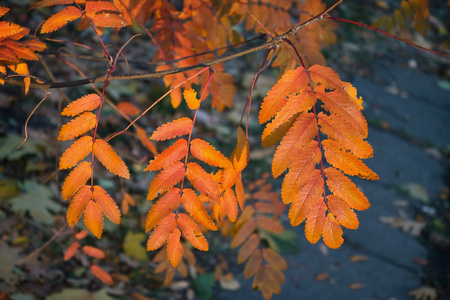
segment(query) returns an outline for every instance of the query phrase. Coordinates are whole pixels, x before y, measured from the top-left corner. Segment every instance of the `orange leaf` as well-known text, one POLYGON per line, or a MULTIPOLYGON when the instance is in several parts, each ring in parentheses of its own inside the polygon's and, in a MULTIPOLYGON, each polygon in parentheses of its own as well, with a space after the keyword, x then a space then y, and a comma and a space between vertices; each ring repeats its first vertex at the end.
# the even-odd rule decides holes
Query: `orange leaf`
POLYGON ((109 195, 101 186, 95 185, 93 188, 93 198, 95 201, 99 206, 107 218, 111 221, 116 224, 120 224, 121 215, 120 211, 116 203, 115 202, 109 195))
POLYGON ((378 180, 379 178, 377 174, 373 172, 370 168, 365 165, 362 161, 352 154, 343 150, 339 143, 335 141, 330 139, 322 140, 322 145, 324 149, 324 153, 328 163, 329 163, 335 167, 340 169, 345 173, 349 175, 356 175, 362 178, 372 180, 378 180))
POLYGON ((72 117, 80 114, 86 111, 91 111, 95 109, 100 105, 101 101, 101 99, 99 95, 95 94, 88 94, 72 102, 68 105, 65 108, 61 113, 61 115, 66 116, 72 116, 72 117))
POLYGON ((41 30, 41 34, 46 33, 52 32, 56 30, 57 30, 65 25, 69 22, 73 21, 81 17, 82 15, 82 11, 80 10, 75 6, 70 6, 65 8, 57 13, 54 14, 43 23, 41 30))
POLYGON ((130 178, 130 174, 128 169, 126 165, 109 144, 105 141, 101 139, 96 139, 93 146, 93 153, 108 171, 123 178, 128 179, 130 178))
POLYGON ((280 270, 284 270, 287 269, 287 264, 286 262, 280 254, 269 248, 264 248, 262 251, 264 259, 271 265, 276 268, 280 270))
POLYGON ((21 31, 22 29, 22 27, 16 24, 4 21, 0 21, 0 38, 5 38, 3 37, 11 36, 21 31))
POLYGON ((0 17, 7 13, 10 9, 6 7, 1 7, 0 5, 0 17))
POLYGON ((331 192, 338 197, 346 201, 352 208, 360 210, 365 210, 370 207, 370 203, 364 195, 356 186, 350 179, 341 172, 334 168, 330 167, 324 170, 327 179, 326 183, 331 192))
POLYGON ((238 174, 234 169, 232 166, 231 167, 225 168, 222 173, 220 181, 222 190, 224 190, 232 187, 236 182, 238 174))
POLYGON ((182 232, 184 237, 198 250, 207 251, 209 247, 208 243, 200 229, 198 225, 190 216, 181 212, 178 216, 177 223, 182 232))
POLYGON ((113 3, 105 1, 89 1, 91 2, 87 2, 85 8, 86 14, 90 15, 94 15, 100 12, 107 11, 118 13, 120 12, 119 10, 113 3))
POLYGON ((292 226, 298 226, 308 215, 315 202, 320 197, 321 197, 324 191, 324 183, 322 175, 320 170, 315 170, 310 174, 308 182, 299 190, 297 197, 291 206, 289 212, 289 218, 292 226))
POLYGON ((91 163, 85 161, 81 162, 73 171, 72 170, 65 180, 62 187, 62 197, 64 201, 72 197, 80 188, 84 186, 86 182, 91 176, 92 172, 91 163))
POLYGON ((34 38, 35 39, 30 39, 23 42, 21 43, 27 47, 35 51, 42 51, 47 48, 46 44, 34 38))
POLYGON ((62 126, 57 139, 63 141, 71 140, 81 135, 94 128, 97 122, 97 116, 90 112, 85 112, 68 123, 62 126))
POLYGON ((341 225, 349 229, 357 229, 359 224, 358 218, 352 208, 350 208, 349 204, 343 200, 333 195, 328 195, 326 199, 327 201, 327 206, 330 212, 336 219, 341 225))
POLYGON ((156 225, 171 212, 179 206, 180 200, 180 189, 176 188, 172 188, 157 201, 151 208, 147 216, 145 224, 145 231, 147 232, 154 228, 155 224, 156 225))
POLYGON ((233 238, 230 245, 231 248, 235 248, 242 244, 256 229, 256 222, 254 218, 251 218, 241 227, 233 238))
POLYGON ((100 249, 95 247, 89 246, 83 246, 82 251, 87 255, 98 259, 102 259, 105 258, 105 253, 100 249))
POLYGON ((362 103, 362 99, 357 97, 357 90, 350 83, 340 80, 339 75, 331 68, 318 65, 314 65, 309 68, 309 71, 311 78, 316 84, 319 83, 327 89, 330 90, 334 90, 338 92, 346 98, 350 100, 359 110, 363 110, 362 103))
POLYGON ((158 152, 154 143, 151 141, 150 140, 145 130, 140 127, 138 127, 136 128, 138 137, 141 142, 153 155, 157 155, 158 153, 158 152))
POLYGON ((22 45, 17 42, 9 40, 5 41, 1 41, 3 45, 8 47, 19 59, 32 60, 39 60, 34 52, 34 51, 22 45))
POLYGON ((221 153, 215 149, 212 145, 201 139, 195 139, 191 141, 191 146, 190 150, 192 155, 198 159, 210 165, 223 168, 230 167, 232 166, 231 162, 221 153))
POLYGON ((315 199, 314 203, 307 217, 305 228, 305 235, 307 239, 310 243, 315 244, 320 238, 325 225, 325 218, 326 206, 323 198, 321 196, 319 199, 315 199))
POLYGON ((67 216, 67 221, 69 226, 73 226, 78 222, 86 208, 92 199, 92 195, 91 186, 85 185, 78 191, 72 199, 66 214, 67 216))
POLYGON ((92 200, 88 204, 85 210, 84 219, 85 224, 87 228, 88 229, 98 238, 100 239, 103 231, 103 227, 104 223, 102 212, 99 206, 96 202, 92 200))
POLYGON ((147 242, 147 250, 150 251, 158 249, 166 242, 172 232, 176 227, 176 222, 175 213, 171 212, 160 221, 156 227, 151 233, 149 238, 147 242))
POLYGON ((242 246, 238 254, 237 261, 238 264, 242 263, 247 260, 254 251, 258 248, 260 241, 258 234, 254 233, 248 239, 242 246))
POLYGON ((182 259, 184 250, 180 242, 181 233, 179 229, 175 227, 173 231, 170 235, 167 242, 167 248, 166 246, 167 253, 167 257, 173 267, 177 267, 181 260, 182 259))
POLYGON ((266 266, 266 271, 267 279, 265 280, 269 279, 273 282, 274 281, 279 284, 283 284, 285 280, 285 278, 281 271, 277 268, 270 264, 269 264, 267 265, 266 266))
POLYGON ((148 166, 144 171, 154 171, 159 170, 163 168, 167 168, 167 167, 175 162, 180 160, 185 157, 188 153, 188 142, 184 139, 178 139, 173 145, 167 148, 150 162, 148 166))
POLYGON ((116 28, 123 27, 129 25, 128 21, 121 16, 113 13, 101 13, 97 15, 94 17, 93 22, 96 26, 103 27, 111 27, 116 28))
POLYGON ((244 207, 245 197, 245 192, 242 181, 241 173, 240 172, 236 178, 235 188, 236 196, 238 203, 241 209, 242 211, 244 207))
POLYGON ((326 218, 325 224, 322 235, 323 236, 323 240, 327 246, 333 249, 337 249, 338 248, 342 245, 343 241, 342 234, 343 234, 341 226, 338 223, 335 219, 331 214, 328 214, 326 218))
POLYGON ((263 141, 270 135, 278 128, 289 121, 293 117, 297 114, 303 112, 307 112, 316 102, 316 98, 315 94, 310 91, 310 88, 300 91, 298 95, 289 97, 286 103, 276 115, 272 122, 268 124, 264 130, 262 137, 263 141))
POLYGON ((245 133, 240 126, 239 128, 238 126, 237 141, 237 145, 235 149, 234 149, 230 159, 237 172, 240 172, 246 167, 249 160, 249 143, 245 133))
POLYGON ((329 112, 334 115, 338 115, 344 119, 348 123, 360 134, 365 138, 367 137, 368 133, 368 126, 367 122, 362 113, 359 109, 355 104, 350 102, 339 93, 335 91, 325 93, 324 86, 318 86, 315 90, 316 95, 324 104, 324 108, 329 112))
MULTIPOLYGON (((14 63, 18 63, 20 61, 12 51, 5 47, 4 48, 0 48, 0 61, 5 61, 14 63)), ((1 22, 0 21, 0 25, 1 26, 1 22)), ((1 28, 0 26, 0 30, 1 30, 1 28)))
POLYGON ((76 253, 78 249, 79 247, 80 249, 80 244, 76 241, 74 241, 69 247, 65 253, 64 256, 64 261, 66 261, 73 257, 76 253))
POLYGON ((319 123, 321 127, 321 132, 325 134, 329 137, 339 142, 344 148, 349 150, 355 155, 359 158, 369 158, 373 156, 373 149, 367 141, 364 141, 362 136, 356 131, 338 115, 334 115, 328 116, 322 113, 318 113, 319 123))
POLYGON ((283 75, 267 94, 262 103, 259 115, 259 123, 262 124, 268 121, 277 114, 278 111, 284 106, 286 102, 286 98, 292 93, 296 93, 303 88, 306 88, 309 82, 308 76, 303 67, 298 67, 297 69, 288 71, 283 75))
MULTIPOLYGON (((141 111, 138 107, 133 104, 129 102, 119 102, 117 105, 117 109, 124 114, 132 116, 139 114, 141 111)), ((92 3, 91 1, 90 3, 92 3)))
POLYGON ((313 113, 306 113, 300 115, 279 144, 275 153, 272 164, 272 172, 275 179, 277 177, 285 171, 302 152, 304 146, 308 145, 311 140, 318 134, 318 128, 315 116, 313 113))
POLYGON ((156 198, 159 193, 164 193, 175 185, 182 180, 185 174, 185 167, 184 163, 180 162, 175 162, 159 173, 152 181, 149 187, 148 191, 147 200, 150 201, 156 198))
POLYGON ((188 189, 183 189, 183 194, 181 197, 181 201, 184 207, 189 214, 201 225, 206 228, 210 230, 217 230, 216 226, 207 212, 205 208, 203 203, 192 189, 186 188, 188 189))
POLYGON ((121 207, 123 214, 127 214, 129 210, 129 206, 134 206, 136 205, 135 201, 132 196, 128 193, 124 193, 121 204, 121 207))
POLYGON ((88 231, 85 229, 82 230, 75 235, 75 238, 79 240, 86 238, 87 234, 88 236, 88 231))
POLYGON ((109 274, 97 265, 93 265, 90 267, 92 274, 105 283, 111 286, 115 283, 114 282, 110 274, 109 274))
POLYGON ((261 251, 255 251, 250 257, 246 264, 246 265, 244 269, 244 278, 247 279, 256 274, 256 273, 261 266, 262 262, 262 256, 261 251))
POLYGON ((257 221, 258 227, 259 227, 269 232, 274 233, 280 234, 284 231, 284 227, 283 226, 280 222, 262 215, 257 216, 257 221))
POLYGON ((236 220, 238 213, 238 205, 236 197, 232 189, 226 189, 221 199, 221 205, 222 209, 226 214, 231 222, 233 222, 236 220))
POLYGON ((186 89, 185 91, 184 89, 183 95, 188 106, 190 110, 196 110, 200 105, 200 100, 196 98, 197 93, 196 92, 194 89, 186 89))
POLYGON ((202 194, 212 198, 212 199, 216 199, 218 195, 218 191, 219 187, 217 183, 213 179, 211 175, 204 170, 201 166, 196 163, 188 163, 187 165, 186 176, 191 183, 194 187, 196 189, 202 193, 202 194))
POLYGON ((155 130, 150 138, 154 140, 161 141, 174 138, 180 136, 188 134, 192 131, 193 123, 191 119, 187 117, 183 117, 171 122, 162 125, 155 130))
POLYGON ((294 163, 291 166, 283 181, 281 192, 282 199, 285 205, 294 202, 300 188, 304 186, 309 179, 309 175, 313 172, 315 166, 320 160, 322 155, 317 141, 313 140, 304 148, 302 153, 296 158, 294 163))
POLYGON ((73 167, 75 165, 80 161, 85 158, 88 154, 92 152, 93 141, 92 137, 88 136, 83 136, 73 143, 69 148, 65 150, 60 159, 59 165, 59 169, 61 170, 73 167))

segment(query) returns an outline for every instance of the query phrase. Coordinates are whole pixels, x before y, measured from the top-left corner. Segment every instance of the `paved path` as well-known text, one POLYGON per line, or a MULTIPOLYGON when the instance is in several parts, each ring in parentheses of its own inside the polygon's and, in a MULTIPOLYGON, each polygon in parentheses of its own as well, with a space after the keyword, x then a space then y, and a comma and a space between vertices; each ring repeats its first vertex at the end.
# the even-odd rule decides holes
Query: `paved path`
MULTIPOLYGON (((290 266, 285 273, 287 280, 283 286, 281 295, 275 295, 272 299, 312 299, 316 300, 327 299, 413 299, 407 295, 410 290, 417 288, 421 285, 422 266, 416 262, 427 259, 428 252, 416 237, 379 221, 379 217, 398 216, 398 209, 403 210, 410 219, 413 214, 413 208, 423 204, 419 200, 397 193, 400 186, 412 183, 425 187, 430 198, 437 197, 439 187, 444 186, 443 178, 447 164, 431 153, 430 148, 448 146, 450 142, 450 91, 439 88, 437 76, 425 74, 417 70, 399 67, 389 60, 379 60, 373 66, 373 73, 370 78, 357 77, 352 80, 366 104, 365 115, 371 122, 368 139, 374 150, 374 158, 365 162, 382 177, 378 182, 372 182, 355 179, 357 184, 369 199, 372 205, 368 211, 358 212, 360 227, 356 230, 344 230, 344 245, 339 250, 329 250, 327 256, 321 252, 320 243, 311 246, 305 239, 302 225, 295 229, 298 233, 301 250, 297 255, 285 256, 290 266), (356 255, 363 255, 367 257, 367 261, 353 262, 349 259, 356 255), (316 274, 327 273, 328 279, 319 282, 315 280, 316 274), (401 199, 406 201, 407 207, 399 207, 395 201, 401 199), (350 289, 350 284, 363 283, 360 289, 350 289)), ((242 274, 237 277, 243 283, 241 289, 235 292, 221 291, 216 299, 261 299, 260 293, 251 290, 251 280, 244 280, 242 274)))

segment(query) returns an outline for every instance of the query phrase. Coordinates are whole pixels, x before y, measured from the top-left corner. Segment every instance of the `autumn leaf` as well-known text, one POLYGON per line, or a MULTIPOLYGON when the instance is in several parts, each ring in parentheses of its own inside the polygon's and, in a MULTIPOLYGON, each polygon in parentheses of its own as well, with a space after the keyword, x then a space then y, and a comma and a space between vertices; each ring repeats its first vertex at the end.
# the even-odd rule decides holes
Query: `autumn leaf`
POLYGON ((82 11, 75 6, 70 6, 65 8, 57 13, 56 13, 46 20, 42 26, 41 30, 41 34, 55 31, 62 27, 68 23, 77 19, 81 17, 82 15, 82 11))
POLYGON ((197 223, 191 218, 187 214, 181 213, 178 216, 177 223, 182 232, 184 237, 198 250, 207 251, 209 247, 208 243, 201 231, 197 223))
POLYGON ((70 199, 80 188, 84 186, 87 180, 91 177, 92 171, 92 167, 90 162, 81 162, 67 177, 64 182, 62 188, 62 196, 63 200, 70 199))
MULTIPOLYGON (((86 185, 79 189, 79 190, 72 199, 66 214, 67 214, 67 221, 69 226, 73 226, 78 222, 86 208, 92 199, 92 191, 90 185, 86 185)), ((101 230, 100 233, 101 236, 101 230)))
POLYGON ((328 214, 326 218, 325 225, 322 232, 323 240, 327 246, 333 249, 336 249, 340 247, 344 241, 342 237, 343 232, 341 227, 333 216, 334 215, 328 214))
POLYGON ((110 274, 109 274, 97 265, 92 265, 90 268, 93 275, 105 283, 111 286, 115 283, 114 282, 110 274))
POLYGON ((93 189, 93 198, 105 215, 109 220, 116 224, 120 223, 121 216, 120 211, 116 203, 102 187, 94 184, 93 189))
POLYGON ((139 114, 141 111, 140 109, 133 104, 132 103, 123 101, 124 102, 119 102, 117 105, 117 109, 124 114, 132 116, 139 114))
POLYGON ((66 141, 71 140, 81 135, 94 128, 97 122, 97 116, 90 112, 85 112, 66 124, 61 127, 59 134, 57 139, 61 141, 66 141))
POLYGON ((196 92, 194 89, 185 89, 183 93, 184 98, 190 110, 196 110, 200 105, 200 100, 196 98, 197 93, 196 92))
POLYGON ((212 199, 216 199, 218 195, 219 186, 213 179, 211 175, 204 170, 201 166, 196 163, 187 163, 186 176, 191 183, 194 187, 196 189, 205 195, 212 198, 212 199))
POLYGON ((173 145, 165 149, 163 152, 156 156, 154 160, 152 160, 144 171, 156 171, 165 168, 178 161, 185 157, 188 153, 188 144, 187 140, 183 139, 178 139, 173 145))
POLYGON ((237 261, 239 264, 242 263, 247 260, 250 256, 258 247, 260 243, 260 239, 256 233, 253 233, 242 246, 239 251, 238 254, 237 261))
POLYGON ((88 94, 72 102, 64 108, 64 109, 61 113, 61 115, 66 116, 75 116, 87 111, 91 111, 95 109, 100 105, 101 101, 101 99, 99 95, 95 94, 88 94))
POLYGON ((72 258, 76 253, 79 248, 80 248, 80 243, 79 245, 78 241, 74 241, 69 247, 66 251, 64 255, 64 261, 66 261, 72 258))
POLYGON ((152 181, 149 187, 147 197, 148 201, 154 200, 158 195, 167 191, 175 185, 182 180, 185 174, 185 167, 184 163, 180 162, 176 162, 161 171, 152 181))
POLYGON ((150 138, 154 140, 161 141, 174 138, 180 136, 188 134, 192 131, 193 123, 191 119, 186 117, 183 117, 171 122, 162 125, 155 130, 150 138))
POLYGON ((173 231, 176 227, 176 221, 175 214, 172 212, 166 216, 160 221, 156 227, 151 233, 149 238, 147 242, 147 250, 150 251, 158 249, 165 243, 173 231))
POLYGON ((201 225, 206 228, 210 230, 217 230, 216 226, 207 212, 203 203, 197 195, 193 190, 189 188, 185 188, 181 197, 181 202, 188 213, 201 225))
POLYGON ((87 205, 86 210, 85 208, 84 220, 86 227, 99 239, 100 239, 103 231, 103 227, 104 223, 103 217, 101 209, 97 203, 95 201, 91 200, 87 205))
POLYGON ((170 235, 167 242, 167 248, 166 246, 167 253, 167 257, 173 267, 177 267, 181 260, 184 252, 184 250, 180 242, 181 233, 179 229, 175 227, 173 231, 170 235))
POLYGON ((101 259, 105 258, 105 253, 101 249, 94 247, 86 245, 87 246, 83 246, 82 249, 83 253, 84 253, 89 256, 99 259, 101 259))
POLYGON ((207 142, 201 139, 195 139, 191 141, 190 147, 190 151, 193 156, 198 159, 210 165, 223 168, 230 167, 232 166, 231 162, 221 153, 218 151, 211 145, 207 142))
POLYGON ((180 202, 180 189, 176 188, 171 188, 168 192, 163 195, 151 208, 147 216, 145 223, 145 231, 147 232, 154 228, 160 221, 160 220, 164 218, 171 212, 179 206, 180 202))
POLYGON ((59 165, 59 169, 61 170, 73 167, 74 166, 92 152, 93 141, 92 137, 88 136, 83 136, 73 143, 69 148, 65 150, 60 159, 59 165))
POLYGON ((105 141, 101 139, 96 139, 93 145, 93 153, 108 171, 123 178, 128 179, 130 178, 130 174, 128 169, 126 165, 117 154, 109 144, 105 141))

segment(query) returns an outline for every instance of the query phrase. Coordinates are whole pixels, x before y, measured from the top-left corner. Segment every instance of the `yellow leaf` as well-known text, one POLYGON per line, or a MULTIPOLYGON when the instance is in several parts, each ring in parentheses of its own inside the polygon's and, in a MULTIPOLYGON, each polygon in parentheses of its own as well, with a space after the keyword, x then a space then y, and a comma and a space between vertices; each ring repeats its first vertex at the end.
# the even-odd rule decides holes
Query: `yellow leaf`
POLYGON ((196 110, 200 105, 200 100, 196 98, 197 93, 196 92, 194 89, 185 89, 183 93, 185 100, 188 106, 191 110, 196 110))

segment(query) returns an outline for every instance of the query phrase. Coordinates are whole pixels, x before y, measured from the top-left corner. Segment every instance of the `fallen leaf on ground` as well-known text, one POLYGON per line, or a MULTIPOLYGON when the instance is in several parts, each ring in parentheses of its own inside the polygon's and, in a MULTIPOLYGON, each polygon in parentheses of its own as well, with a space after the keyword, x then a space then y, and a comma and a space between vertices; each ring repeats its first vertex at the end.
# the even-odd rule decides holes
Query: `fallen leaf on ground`
POLYGON ((428 286, 422 286, 409 292, 408 296, 414 296, 414 299, 417 300, 422 300, 426 299, 433 300, 437 299, 437 291, 435 288, 428 286))
POLYGON ((380 222, 388 224, 392 227, 395 228, 399 228, 403 231, 409 233, 414 236, 420 236, 422 230, 425 228, 426 224, 424 221, 416 221, 409 219, 408 218, 406 214, 402 211, 400 209, 399 214, 399 216, 380 216, 379 219, 380 222))
POLYGON ((363 288, 365 284, 363 283, 354 283, 350 284, 348 288, 351 290, 355 290, 363 288))
POLYGON ((429 197, 426 188, 422 185, 417 183, 411 182, 408 183, 401 186, 401 189, 408 193, 412 198, 419 200, 423 202, 428 203, 429 201, 429 197))
POLYGON ((354 255, 350 257, 350 261, 353 262, 360 262, 367 261, 368 259, 368 257, 364 255, 354 255))
POLYGON ((315 276, 315 280, 319 282, 326 280, 328 278, 328 274, 325 272, 321 272, 323 273, 320 273, 315 276))

